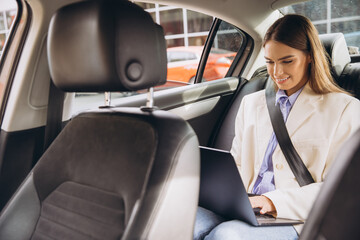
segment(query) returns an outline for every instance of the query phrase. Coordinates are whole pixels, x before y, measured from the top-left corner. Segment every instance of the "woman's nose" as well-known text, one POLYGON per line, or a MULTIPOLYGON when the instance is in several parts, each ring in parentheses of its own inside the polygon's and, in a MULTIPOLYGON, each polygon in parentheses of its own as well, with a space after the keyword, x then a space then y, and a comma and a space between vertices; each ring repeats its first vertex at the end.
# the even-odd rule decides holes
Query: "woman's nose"
POLYGON ((275 77, 281 77, 283 73, 283 68, 280 66, 282 65, 276 64, 274 66, 274 71, 273 73, 275 77))

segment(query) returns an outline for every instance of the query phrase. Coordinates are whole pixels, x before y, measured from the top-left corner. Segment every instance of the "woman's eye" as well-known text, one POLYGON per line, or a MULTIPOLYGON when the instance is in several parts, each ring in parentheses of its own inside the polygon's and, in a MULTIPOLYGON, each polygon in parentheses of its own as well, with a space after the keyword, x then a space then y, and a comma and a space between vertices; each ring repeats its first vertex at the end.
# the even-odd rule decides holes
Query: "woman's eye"
POLYGON ((271 61, 267 60, 266 63, 269 64, 274 63, 271 61))
POLYGON ((283 63, 288 64, 294 62, 291 60, 285 60, 287 61, 283 61, 283 63))

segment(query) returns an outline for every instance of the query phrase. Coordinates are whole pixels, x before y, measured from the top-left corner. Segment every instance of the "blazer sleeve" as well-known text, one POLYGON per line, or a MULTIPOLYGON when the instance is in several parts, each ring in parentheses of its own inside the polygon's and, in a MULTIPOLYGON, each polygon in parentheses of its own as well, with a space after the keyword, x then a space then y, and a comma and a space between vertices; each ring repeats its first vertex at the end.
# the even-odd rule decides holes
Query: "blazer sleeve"
MULTIPOLYGON (((277 211, 277 217, 293 219, 306 220, 309 212, 316 198, 322 184, 322 181, 305 186, 296 188, 280 189, 264 194, 263 195, 271 199, 275 206, 277 211)), ((328 173, 336 155, 341 153, 337 153, 342 144, 360 127, 360 102, 354 98, 346 106, 343 111, 336 128, 334 136, 331 141, 329 146, 329 150, 323 171, 322 179, 324 179, 328 173)))

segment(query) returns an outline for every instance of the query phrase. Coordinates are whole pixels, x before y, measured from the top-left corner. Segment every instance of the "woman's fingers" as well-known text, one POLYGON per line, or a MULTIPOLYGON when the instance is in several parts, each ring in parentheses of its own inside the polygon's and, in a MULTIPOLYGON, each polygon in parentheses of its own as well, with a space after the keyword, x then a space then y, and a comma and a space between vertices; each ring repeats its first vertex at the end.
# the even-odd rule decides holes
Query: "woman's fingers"
POLYGON ((249 198, 252 208, 258 208, 262 209, 260 211, 261 214, 266 214, 266 213, 274 216, 275 215, 276 217, 276 209, 271 200, 268 198, 264 196, 255 196, 249 198))

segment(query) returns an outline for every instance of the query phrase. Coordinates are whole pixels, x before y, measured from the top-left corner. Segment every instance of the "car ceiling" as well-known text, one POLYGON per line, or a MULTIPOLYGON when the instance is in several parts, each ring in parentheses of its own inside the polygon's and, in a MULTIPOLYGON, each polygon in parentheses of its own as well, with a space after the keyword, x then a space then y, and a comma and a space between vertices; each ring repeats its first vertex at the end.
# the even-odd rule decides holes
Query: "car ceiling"
MULTIPOLYGON (((303 2, 307 0, 194 0, 137 0, 141 2, 157 3, 167 5, 172 5, 182 7, 196 11, 202 12, 206 14, 220 18, 239 27, 250 34, 256 39, 254 35, 261 34, 262 29, 258 30, 259 27, 264 21, 268 17, 277 9, 298 2, 303 2)), ((51 12, 51 16, 53 11, 61 6, 80 0, 27 0, 32 7, 36 7, 41 6, 51 12)), ((267 28, 268 26, 263 27, 267 28)))
MULTIPOLYGON (((260 33, 262 29, 258 29, 265 19, 269 17, 275 10, 294 3, 308 1, 306 0, 194 0, 143 0, 145 1, 139 0, 143 2, 157 3, 167 5, 173 5, 205 13, 211 16, 217 17, 235 25, 252 35, 260 33)), ((268 25, 264 27, 267 29, 268 25)))

